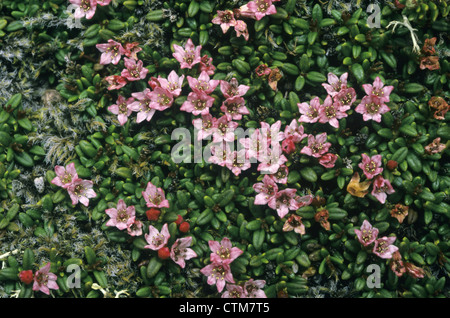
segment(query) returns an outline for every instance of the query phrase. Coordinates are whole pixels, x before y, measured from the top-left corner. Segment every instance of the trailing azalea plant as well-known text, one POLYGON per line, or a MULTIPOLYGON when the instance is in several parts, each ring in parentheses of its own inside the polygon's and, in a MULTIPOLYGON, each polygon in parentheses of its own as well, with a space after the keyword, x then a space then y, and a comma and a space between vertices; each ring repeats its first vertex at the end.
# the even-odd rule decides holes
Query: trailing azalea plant
POLYGON ((351 297, 448 297, 450 192, 449 139, 449 70, 447 37, 450 7, 445 2, 400 0, 390 4, 378 4, 380 19, 375 26, 368 5, 358 1, 343 6, 335 2, 258 0, 233 2, 217 1, 111 1, 89 0, 49 1, 4 1, 0 10, 1 61, 7 66, 0 68, 5 97, 0 99, 0 262, 0 296, 5 297, 207 297, 240 298, 351 297))

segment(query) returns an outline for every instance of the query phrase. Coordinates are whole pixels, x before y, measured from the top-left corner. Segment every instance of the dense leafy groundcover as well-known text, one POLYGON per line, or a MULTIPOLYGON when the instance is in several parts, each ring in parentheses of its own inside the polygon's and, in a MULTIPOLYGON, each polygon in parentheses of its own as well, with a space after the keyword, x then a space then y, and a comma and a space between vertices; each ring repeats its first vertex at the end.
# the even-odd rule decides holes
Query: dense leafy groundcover
POLYGON ((320 297, 400 298, 449 297, 450 219, 449 107, 450 69, 449 59, 450 7, 445 0, 346 1, 256 0, 252 1, 152 0, 5 0, 0 3, 0 262, 0 297, 132 297, 262 297, 275 298, 320 297), (212 157, 201 156, 213 144, 212 157), (239 137, 237 129, 251 133, 239 137))

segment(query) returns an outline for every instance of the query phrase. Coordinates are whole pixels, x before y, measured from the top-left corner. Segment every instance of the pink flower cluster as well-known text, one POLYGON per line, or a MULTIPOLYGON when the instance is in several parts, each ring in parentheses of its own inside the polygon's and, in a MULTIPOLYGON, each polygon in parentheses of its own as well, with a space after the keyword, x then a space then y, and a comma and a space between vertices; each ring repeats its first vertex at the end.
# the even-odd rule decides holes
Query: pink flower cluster
POLYGON ((86 17, 86 19, 91 19, 95 14, 98 5, 104 6, 108 5, 112 1, 110 0, 69 0, 69 2, 77 7, 74 14, 74 17, 78 19, 81 18, 86 17))
POLYGON ((237 9, 231 10, 227 9, 222 11, 218 9, 217 14, 212 20, 211 23, 220 25, 221 29, 224 34, 228 31, 230 27, 234 27, 237 37, 242 35, 248 42, 249 34, 246 22, 239 18, 247 18, 257 20, 259 20, 268 15, 274 14, 277 12, 273 3, 280 0, 253 0, 244 5, 237 9))
POLYGON ((364 220, 362 225, 360 229, 355 229, 355 232, 359 241, 362 245, 366 247, 373 244, 372 252, 381 258, 386 259, 392 258, 394 252, 398 251, 398 247, 393 244, 396 239, 396 236, 385 237, 378 238, 379 230, 371 225, 367 220, 364 220))
POLYGON ((389 180, 383 178, 381 174, 383 170, 381 161, 382 159, 381 155, 375 155, 371 157, 363 153, 362 156, 362 162, 357 166, 363 170, 363 172, 368 180, 374 179, 373 184, 373 188, 371 193, 380 203, 384 204, 387 198, 387 195, 395 192, 389 180))
POLYGON ((97 195, 93 189, 93 182, 89 180, 80 179, 76 171, 74 163, 69 163, 66 167, 60 166, 55 166, 55 172, 57 176, 50 182, 55 185, 63 188, 67 190, 70 197, 74 206, 79 202, 88 207, 90 198, 95 198, 97 195))
POLYGON ((216 285, 217 289, 219 293, 223 290, 227 282, 233 284, 235 283, 233 276, 231 272, 230 265, 233 261, 243 253, 243 251, 237 247, 233 247, 231 242, 229 238, 225 237, 221 242, 215 241, 209 241, 208 243, 211 251, 210 255, 210 259, 211 263, 200 270, 203 275, 207 276, 207 283, 210 285, 216 285))

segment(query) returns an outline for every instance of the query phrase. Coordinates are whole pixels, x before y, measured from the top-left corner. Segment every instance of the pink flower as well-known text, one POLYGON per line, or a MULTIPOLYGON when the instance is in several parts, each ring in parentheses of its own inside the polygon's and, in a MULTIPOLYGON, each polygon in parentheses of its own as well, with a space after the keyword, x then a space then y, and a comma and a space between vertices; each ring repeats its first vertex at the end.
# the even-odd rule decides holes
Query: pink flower
POLYGON ((299 118, 299 122, 314 123, 318 121, 319 120, 320 108, 320 101, 319 97, 316 97, 311 100, 309 104, 305 102, 303 103, 298 103, 299 110, 301 114, 301 117, 299 118))
POLYGON ((124 60, 124 64, 126 68, 122 70, 121 75, 121 76, 125 77, 128 81, 136 81, 140 80, 145 79, 146 76, 148 72, 148 69, 143 67, 143 62, 139 59, 136 63, 136 60, 127 58, 125 56, 124 60))
POLYGON ((198 130, 197 139, 198 140, 202 140, 212 135, 217 125, 216 124, 217 119, 212 116, 212 115, 208 113, 209 114, 202 115, 202 117, 193 120, 193 126, 198 130))
POLYGON ((356 101, 356 93, 354 89, 352 88, 346 88, 344 89, 343 89, 333 97, 335 104, 339 107, 341 112, 344 112, 350 109, 352 104, 356 101))
POLYGON ((381 122, 381 115, 391 110, 390 108, 379 99, 370 95, 371 96, 366 96, 362 98, 361 102, 355 109, 356 112, 362 114, 364 121, 373 120, 377 122, 381 122))
POLYGON ((431 155, 436 154, 441 152, 446 148, 446 144, 440 143, 441 139, 440 137, 436 137, 431 143, 424 147, 425 151, 426 154, 431 155))
POLYGON ((288 168, 285 164, 281 164, 283 165, 280 165, 278 171, 273 174, 269 175, 271 179, 277 183, 284 184, 288 183, 287 182, 287 177, 289 172, 288 168))
POLYGON ((326 90, 329 95, 333 97, 337 94, 343 89, 347 88, 347 83, 348 73, 346 73, 342 74, 339 79, 335 74, 331 73, 328 73, 328 83, 323 83, 322 85, 326 90))
POLYGON ((196 64, 200 63, 201 59, 200 53, 202 46, 194 46, 194 45, 191 39, 188 39, 184 49, 180 46, 175 44, 173 45, 174 51, 173 56, 180 64, 180 68, 182 69, 186 68, 190 69, 196 64))
POLYGON ((387 196, 387 194, 391 194, 395 192, 389 180, 385 179, 380 175, 378 175, 377 177, 376 175, 373 185, 373 189, 371 193, 374 197, 376 197, 379 202, 383 204, 385 203, 387 196))
POLYGON ((278 187, 276 183, 269 175, 265 175, 260 183, 256 183, 253 185, 253 189, 258 193, 255 197, 254 205, 264 205, 268 203, 272 197, 276 196, 275 195, 278 191, 278 187))
POLYGON ((226 264, 228 265, 243 253, 243 251, 237 247, 232 247, 232 244, 229 238, 225 237, 220 242, 211 240, 208 243, 211 250, 210 259, 214 264, 226 264))
POLYGON ((420 268, 409 262, 405 262, 405 269, 408 275, 416 279, 419 278, 423 278, 425 274, 425 273, 424 269, 420 268))
POLYGON ((243 287, 247 297, 250 298, 267 298, 267 297, 263 289, 266 283, 265 280, 255 280, 252 278, 248 280, 248 281, 244 283, 244 287, 243 287))
POLYGON ((94 15, 96 11, 97 1, 95 0, 70 0, 68 1, 76 6, 78 6, 75 11, 74 16, 77 20, 81 18, 86 17, 86 19, 91 19, 94 15))
POLYGON ((275 146, 279 146, 279 144, 285 137, 285 136, 284 132, 280 131, 281 127, 281 121, 279 120, 271 125, 270 125, 265 122, 261 122, 261 126, 260 130, 263 137, 267 139, 269 144, 271 144, 273 148, 275 146))
POLYGON ((303 224, 301 220, 302 219, 299 215, 291 214, 286 221, 283 226, 283 231, 287 232, 290 231, 294 230, 294 232, 303 235, 306 233, 304 224, 303 224))
POLYGON ((168 90, 174 97, 178 97, 180 95, 183 82, 185 77, 184 75, 178 76, 178 75, 175 71, 171 71, 169 74, 167 79, 163 78, 158 78, 159 86, 160 86, 164 89, 168 90))
POLYGON ((127 229, 127 233, 131 236, 141 236, 142 234, 142 227, 143 225, 141 221, 135 218, 134 218, 132 222, 129 223, 127 229))
POLYGON ((296 147, 292 137, 288 137, 282 141, 282 148, 283 152, 284 152, 289 155, 289 154, 293 153, 296 149, 296 147))
POLYGON ((75 180, 79 179, 78 175, 75 168, 75 164, 74 163, 70 163, 64 168, 63 166, 59 166, 57 165, 54 169, 57 176, 50 182, 55 185, 66 189, 72 185, 75 180))
POLYGON ((238 176, 241 172, 246 170, 250 168, 251 166, 250 162, 247 158, 245 149, 241 149, 240 151, 233 151, 230 156, 230 161, 225 164, 226 167, 231 170, 234 175, 238 176))
POLYGON ((201 72, 205 71, 208 75, 213 75, 215 71, 216 67, 212 64, 213 59, 208 56, 209 55, 206 55, 202 56, 200 63, 199 71, 201 72))
POLYGON ((228 143, 224 141, 219 143, 218 143, 211 146, 211 150, 212 156, 210 156, 207 160, 208 162, 222 166, 230 165, 231 161, 231 149, 228 143))
POLYGON ((338 157, 337 156, 337 155, 330 153, 326 153, 319 158, 319 163, 323 166, 327 168, 333 168, 338 157))
POLYGON ((320 134, 315 136, 311 135, 308 136, 308 145, 302 148, 301 153, 304 154, 318 158, 322 157, 325 153, 327 153, 331 145, 331 143, 326 142, 327 138, 327 134, 326 133, 322 133, 320 134))
POLYGON ((117 208, 106 209, 105 212, 111 219, 106 223, 106 226, 116 226, 119 230, 123 230, 127 228, 130 224, 134 222, 135 216, 135 206, 129 206, 128 208, 123 199, 119 199, 117 204, 117 208))
POLYGON ((99 63, 105 65, 112 63, 113 64, 118 64, 120 60, 122 55, 126 53, 126 51, 120 43, 111 39, 107 41, 109 42, 108 43, 96 44, 96 48, 101 52, 102 52, 99 63))
POLYGON ((116 104, 114 104, 108 107, 108 110, 112 113, 116 115, 118 115, 118 120, 120 125, 122 126, 128 121, 128 117, 131 115, 132 111, 129 106, 134 102, 134 98, 131 97, 127 99, 121 95, 119 95, 117 101, 116 99, 116 104))
POLYGON ((53 273, 50 272, 51 263, 49 261, 48 263, 37 271, 36 272, 34 276, 33 291, 40 291, 48 295, 50 295, 50 289, 56 290, 60 289, 56 281, 57 277, 57 275, 53 273))
POLYGON ((203 92, 191 92, 188 96, 186 101, 181 105, 180 110, 188 112, 194 115, 205 115, 209 113, 209 108, 213 105, 215 98, 208 95, 203 92))
POLYGON ((152 101, 149 106, 150 108, 162 111, 172 106, 174 99, 174 97, 170 91, 161 87, 157 86, 158 87, 155 87, 153 91, 149 94, 152 101))
POLYGON ((381 80, 380 77, 377 76, 374 81, 372 85, 370 84, 363 84, 362 86, 364 90, 367 95, 372 96, 379 99, 382 103, 385 103, 390 101, 390 95, 392 91, 395 88, 392 86, 384 86, 384 84, 381 80))
POLYGON ((394 252, 390 262, 390 267, 397 277, 401 277, 406 271, 406 269, 403 262, 402 257, 399 251, 395 251, 397 252, 394 252))
POLYGON ((373 249, 373 253, 380 257, 384 259, 388 259, 392 258, 394 252, 398 251, 398 247, 397 246, 391 244, 396 240, 396 237, 385 237, 387 236, 380 238, 375 241, 373 249))
POLYGON ((248 10, 254 13, 256 20, 261 20, 264 16, 269 15, 275 14, 277 12, 275 7, 272 3, 272 0, 255 0, 247 3, 248 10))
POLYGON ((107 88, 108 90, 112 90, 119 89, 123 87, 127 84, 127 80, 124 77, 116 75, 106 76, 105 79, 109 85, 107 88))
POLYGON ((125 54, 126 56, 135 60, 138 60, 137 53, 143 50, 141 49, 143 48, 139 47, 139 42, 133 42, 131 43, 126 43, 125 46, 125 54))
POLYGON ((261 64, 255 69, 255 74, 256 72, 257 76, 261 77, 270 75, 271 71, 271 68, 266 64, 261 64))
POLYGON ((335 128, 339 128, 339 119, 349 116, 344 112, 351 108, 348 106, 344 107, 340 107, 338 104, 333 102, 332 98, 329 94, 322 105, 320 105, 319 112, 319 123, 328 123, 335 128))
POLYGON ((219 293, 225 288, 226 282, 234 284, 235 282, 232 275, 230 267, 228 264, 220 264, 212 263, 212 264, 205 266, 200 271, 203 275, 207 276, 207 283, 210 285, 216 285, 217 289, 219 293))
POLYGON ((190 76, 186 76, 190 87, 193 91, 194 92, 200 94, 204 93, 208 95, 212 93, 219 84, 221 82, 218 80, 214 80, 210 79, 210 76, 204 71, 199 74, 198 80, 190 76))
POLYGON ((185 266, 185 260, 188 260, 192 258, 197 257, 197 254, 188 246, 191 246, 192 238, 193 237, 186 237, 182 238, 178 238, 174 243, 171 248, 170 255, 171 259, 182 268, 186 267, 185 266))
POLYGON ((222 115, 217 121, 216 124, 216 128, 213 134, 213 141, 214 143, 224 141, 229 142, 233 142, 235 138, 234 130, 238 127, 238 123, 228 119, 226 115, 222 115))
POLYGON ((314 196, 312 195, 308 195, 300 196, 296 195, 294 198, 297 203, 297 209, 301 208, 301 207, 309 205, 313 202, 314 196))
POLYGON ((227 116, 228 120, 240 120, 242 119, 242 115, 247 115, 250 113, 249 112, 245 105, 245 99, 239 96, 235 96, 235 97, 228 98, 224 100, 220 108, 221 111, 225 113, 225 116, 227 116))
POLYGON ((229 10, 226 10, 222 11, 218 10, 217 12, 217 16, 212 19, 211 23, 220 25, 221 28, 224 34, 227 32, 230 27, 234 27, 236 24, 236 20, 235 20, 233 11, 229 10))
POLYGON ((78 204, 76 203, 81 202, 83 205, 88 206, 89 204, 89 199, 91 198, 95 198, 97 195, 93 189, 92 190, 93 184, 93 182, 89 180, 77 179, 76 179, 67 189, 73 205, 78 204))
POLYGON ((263 157, 268 150, 270 146, 270 141, 263 137, 259 129, 255 129, 250 135, 249 137, 239 139, 240 144, 245 147, 247 153, 247 157, 251 159, 253 158, 258 160, 263 157))
POLYGON ((231 98, 237 96, 244 96, 250 88, 249 86, 243 84, 239 85, 237 80, 236 78, 232 78, 229 82, 224 80, 220 80, 220 89, 223 95, 226 99, 231 98))
POLYGON ((358 164, 358 167, 362 169, 367 179, 371 179, 382 172, 383 168, 381 167, 382 163, 382 156, 380 155, 375 155, 371 157, 363 153, 361 156, 362 156, 362 162, 358 164))
POLYGON ((259 159, 260 163, 257 168, 257 170, 264 174, 273 174, 277 172, 281 166, 287 162, 287 158, 282 154, 281 147, 273 147, 267 150, 269 151, 263 153, 259 159))
POLYGON ((226 291, 222 294, 221 298, 246 298, 246 294, 242 286, 229 284, 227 285, 226 286, 226 291))
POLYGON ((284 133, 284 137, 287 138, 291 138, 294 143, 298 143, 302 140, 307 136, 304 132, 304 127, 301 125, 299 125, 299 121, 295 119, 293 119, 290 124, 285 127, 284 133))
POLYGON ((145 239, 147 242, 149 244, 143 247, 146 248, 154 250, 158 250, 166 245, 170 236, 170 234, 168 230, 168 225, 166 222, 162 227, 161 232, 157 230, 154 226, 150 225, 149 228, 149 233, 145 235, 145 239))
POLYGON ((147 186, 145 191, 141 192, 146 202, 147 207, 164 208, 169 208, 169 202, 165 197, 165 196, 164 192, 162 188, 158 188, 150 182, 148 182, 147 186))
POLYGON ((248 41, 249 39, 249 34, 248 30, 247 25, 243 20, 237 20, 234 29, 235 27, 236 36, 239 37, 242 35, 244 38, 244 39, 248 41))
POLYGON ((283 190, 279 191, 273 196, 272 196, 268 202, 268 206, 273 209, 277 211, 279 217, 282 218, 287 214, 288 214, 289 210, 298 210, 298 203, 295 198, 297 189, 292 188, 292 189, 288 188, 283 190))
POLYGON ((362 225, 359 230, 357 229, 354 230, 360 243, 365 246, 367 246, 374 242, 377 238, 379 231, 377 228, 372 227, 372 225, 366 220, 364 220, 362 225))
POLYGON ((150 121, 156 111, 150 107, 151 101, 151 93, 150 89, 146 88, 143 92, 139 92, 131 93, 132 97, 136 99, 135 101, 128 105, 128 108, 133 111, 138 112, 136 122, 139 123, 145 120, 150 121))

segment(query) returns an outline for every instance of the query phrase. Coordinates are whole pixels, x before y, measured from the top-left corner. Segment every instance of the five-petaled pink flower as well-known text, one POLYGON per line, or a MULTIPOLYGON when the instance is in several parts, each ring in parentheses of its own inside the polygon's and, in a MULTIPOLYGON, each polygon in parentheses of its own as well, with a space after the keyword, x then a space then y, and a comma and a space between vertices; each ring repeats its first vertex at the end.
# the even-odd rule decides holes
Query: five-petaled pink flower
POLYGON ((209 113, 209 109, 213 105, 215 98, 206 94, 206 93, 200 91, 198 92, 190 92, 188 96, 186 101, 184 102, 180 108, 180 110, 188 112, 194 115, 205 115, 209 113))
POLYGON ((357 98, 355 89, 350 87, 351 88, 347 88, 343 89, 333 97, 334 102, 340 109, 340 110, 344 112, 350 109, 353 104, 356 100, 357 98))
POLYGON ((136 122, 139 123, 145 120, 150 121, 156 111, 156 110, 151 108, 150 105, 152 101, 151 98, 151 93, 150 89, 146 88, 141 92, 136 92, 131 94, 135 101, 129 104, 128 107, 131 111, 137 112, 136 122))
POLYGON ((247 24, 242 20, 237 20, 235 25, 234 27, 236 34, 237 37, 243 36, 245 40, 249 41, 249 34, 247 24))
POLYGON ((212 240, 208 242, 211 252, 210 256, 210 260, 215 264, 226 264, 228 265, 243 253, 243 251, 237 247, 233 247, 231 242, 229 238, 225 237, 220 242, 212 240))
POLYGON ((246 295, 244 288, 242 286, 233 284, 228 284, 227 283, 225 292, 222 294, 221 298, 247 298, 246 295))
POLYGON ((272 197, 276 196, 275 195, 278 191, 278 187, 276 183, 269 175, 265 175, 260 183, 256 183, 253 185, 253 189, 258 193, 255 197, 254 204, 257 205, 264 205, 268 203, 272 197))
POLYGON ((296 189, 292 188, 288 188, 283 190, 278 191, 274 196, 272 196, 268 202, 268 206, 273 209, 276 210, 279 217, 282 218, 289 213, 289 210, 297 210, 299 205, 299 204, 296 200, 296 189))
POLYGON ((376 176, 374 181, 373 184, 373 189, 371 193, 380 203, 384 204, 386 200, 388 194, 391 194, 395 192, 389 180, 385 179, 380 175, 379 175, 377 176, 376 176))
POLYGON ((365 246, 367 246, 374 242, 377 238, 379 231, 378 229, 373 227, 367 220, 364 220, 362 225, 359 230, 357 229, 354 230, 360 243, 365 246))
POLYGON ((343 89, 347 88, 347 83, 348 73, 345 73, 340 76, 340 78, 334 74, 330 72, 329 74, 328 72, 328 83, 323 83, 322 85, 330 96, 334 97, 337 94, 343 89))
POLYGON ((264 174, 273 174, 277 172, 281 166, 287 162, 287 158, 282 154, 281 146, 271 146, 273 147, 266 150, 268 151, 264 151, 258 159, 260 162, 256 170, 264 174))
POLYGON ((207 72, 203 71, 202 71, 199 76, 198 78, 190 77, 192 76, 187 76, 188 83, 193 92, 200 94, 203 93, 208 94, 208 95, 212 93, 219 84, 221 80, 217 80, 211 79, 207 72))
POLYGON ((277 12, 275 7, 272 3, 272 0, 254 0, 247 3, 248 10, 253 13, 254 13, 255 19, 258 20, 262 19, 264 16, 269 15, 276 14, 277 12))
POLYGON ((230 160, 225 165, 227 168, 231 170, 234 175, 238 176, 241 172, 246 170, 250 168, 251 164, 246 155, 246 153, 245 149, 242 149, 238 151, 233 151, 230 155, 230 160))
POLYGON ((134 218, 132 222, 129 223, 127 229, 127 233, 131 236, 141 236, 142 234, 142 229, 143 223, 139 220, 135 218, 134 218))
POLYGON ((239 124, 238 123, 228 119, 226 115, 224 115, 217 119, 216 125, 216 129, 214 130, 213 137, 213 143, 225 141, 228 142, 233 142, 235 138, 235 130, 238 126, 239 124))
POLYGON ((319 164, 320 164, 326 168, 333 168, 338 157, 337 156, 337 155, 330 153, 326 153, 319 158, 319 164))
POLYGON ((136 63, 136 60, 125 57, 124 60, 125 69, 122 70, 121 75, 129 81, 136 81, 140 80, 145 79, 146 76, 148 72, 147 68, 143 67, 143 62, 139 59, 136 63))
POLYGON ((365 95, 362 99, 359 105, 355 109, 356 112, 362 114, 364 121, 373 120, 377 122, 381 122, 381 115, 391 110, 380 98, 375 97, 372 95, 365 95))
POLYGON ((223 141, 218 143, 212 144, 210 149, 211 151, 211 155, 207 160, 208 162, 216 164, 225 167, 225 166, 230 164, 231 160, 231 148, 228 142, 223 141))
POLYGON ((158 188, 153 184, 150 182, 148 182, 147 186, 145 191, 141 192, 146 202, 147 207, 164 208, 169 208, 169 202, 165 197, 165 196, 164 192, 162 188, 158 188))
POLYGON ((164 89, 168 90, 174 97, 178 97, 179 96, 181 92, 182 86, 185 76, 183 75, 179 76, 176 72, 172 70, 169 74, 167 79, 159 77, 158 80, 160 86, 164 89))
POLYGON ((211 23, 220 25, 221 29, 224 34, 227 32, 230 27, 234 27, 236 24, 236 20, 235 20, 233 11, 229 10, 218 10, 217 12, 217 16, 212 19, 211 23))
POLYGON ((216 285, 217 289, 219 293, 223 290, 227 282, 233 284, 235 283, 229 264, 222 264, 212 263, 202 268, 200 271, 203 275, 207 276, 207 283, 210 285, 216 285))
POLYGON ((235 97, 228 98, 224 100, 220 108, 221 111, 225 113, 225 116, 227 116, 228 120, 240 120, 242 119, 242 115, 247 115, 250 113, 249 112, 245 105, 245 99, 239 96, 235 96, 235 97))
POLYGON ((37 271, 36 272, 34 276, 33 291, 40 291, 48 295, 50 295, 50 289, 56 290, 60 289, 56 281, 57 277, 57 275, 53 273, 50 272, 51 263, 49 261, 48 263, 37 271))
POLYGON ((360 156, 362 156, 362 162, 358 164, 359 168, 361 168, 367 178, 367 179, 371 179, 380 174, 383 170, 382 166, 381 168, 382 162, 382 156, 380 155, 375 155, 371 157, 370 157, 366 154, 364 153, 360 156))
POLYGON ((134 222, 135 218, 135 206, 127 206, 123 199, 119 199, 118 203, 116 208, 105 209, 105 212, 110 218, 106 224, 106 226, 116 226, 119 230, 123 230, 130 226, 134 222))
POLYGON ((308 136, 308 145, 302 148, 301 153, 304 154, 318 158, 322 157, 325 153, 327 153, 332 143, 326 142, 327 138, 327 134, 326 133, 322 133, 315 136, 311 135, 308 136))
POLYGON ((384 259, 388 259, 392 258, 394 252, 398 251, 398 247, 392 244, 396 239, 396 237, 395 236, 387 237, 386 236, 375 240, 375 241, 373 249, 373 253, 380 257, 384 259))
POLYGON ((158 229, 151 225, 149 227, 149 233, 145 235, 145 239, 149 245, 145 245, 144 248, 146 248, 154 250, 158 250, 166 245, 170 237, 170 234, 168 230, 168 225, 166 222, 162 227, 160 232, 158 229))
POLYGON ((216 67, 212 64, 213 59, 208 56, 207 54, 203 55, 200 61, 199 71, 201 72, 204 71, 209 75, 213 75, 215 71, 216 67))
POLYGON ((320 105, 319 110, 319 123, 328 123, 335 128, 339 128, 339 119, 341 119, 348 116, 346 112, 351 106, 341 106, 337 103, 334 103, 332 98, 329 94, 324 101, 324 103, 320 105))
POLYGON ((293 119, 289 125, 286 125, 284 132, 284 137, 287 138, 291 138, 294 143, 298 143, 302 140, 307 136, 304 132, 304 128, 303 125, 299 125, 299 121, 297 119, 293 119))
POLYGON ((130 109, 130 105, 134 102, 134 98, 132 97, 131 97, 127 99, 121 95, 119 95, 117 101, 116 99, 116 104, 114 104, 108 107, 108 110, 112 113, 116 115, 117 115, 119 123, 122 127, 128 120, 128 118, 132 113, 132 109, 130 109))
POLYGON ((303 235, 306 233, 304 223, 300 220, 303 219, 299 216, 295 214, 291 214, 287 219, 283 226, 283 231, 287 232, 290 231, 294 230, 294 232, 303 235))
POLYGON ((245 148, 247 152, 247 158, 259 160, 263 157, 265 153, 267 153, 270 146, 270 141, 262 135, 260 129, 256 129, 246 138, 240 138, 239 141, 245 148))
POLYGON ((126 43, 125 46, 125 53, 124 53, 126 56, 135 60, 138 60, 137 53, 143 50, 141 49, 143 48, 139 47, 139 42, 134 42, 130 43, 126 43))
POLYGON ((111 0, 70 0, 68 1, 78 7, 75 9, 74 17, 77 19, 84 17, 86 17, 86 19, 91 19, 95 14, 97 6, 98 5, 104 6, 109 4, 111 0))
POLYGON ((321 103, 319 97, 316 97, 311 100, 309 104, 305 102, 301 103, 298 103, 298 107, 301 115, 299 119, 299 122, 312 123, 316 123, 319 119, 320 109, 321 103))
POLYGON ((194 127, 196 128, 197 132, 197 140, 202 140, 207 138, 213 134, 214 130, 216 127, 216 123, 217 119, 212 116, 212 115, 208 113, 209 114, 202 115, 201 118, 197 118, 192 121, 194 127))
POLYGON ((269 175, 271 179, 277 183, 281 184, 285 184, 287 183, 287 179, 289 172, 289 171, 288 167, 284 164, 283 164, 281 165, 280 165, 277 171, 273 174, 269 175))
POLYGON ((75 164, 73 163, 69 163, 65 168, 62 166, 55 166, 55 172, 57 176, 50 182, 55 185, 66 189, 72 185, 75 180, 79 179, 78 175, 75 168, 75 164))
POLYGON ((96 48, 101 52, 102 52, 100 59, 100 64, 106 65, 111 63, 115 65, 118 64, 123 54, 125 54, 128 52, 123 48, 122 44, 111 39, 109 39, 107 43, 96 44, 96 48))
POLYGON ((244 96, 250 88, 249 86, 241 84, 239 84, 236 78, 233 78, 229 81, 221 80, 220 83, 220 89, 223 95, 226 99, 231 98, 237 96, 244 96))
POLYGON ((395 88, 392 86, 384 86, 384 84, 381 80, 380 77, 377 76, 374 81, 373 84, 363 84, 362 86, 366 94, 375 98, 379 98, 381 102, 385 103, 390 101, 390 95, 392 91, 395 88))
POLYGON ((185 260, 188 260, 192 258, 197 257, 197 254, 188 246, 191 246, 192 238, 193 237, 186 237, 182 238, 179 238, 175 241, 171 247, 170 254, 171 259, 182 268, 186 267, 185 266, 185 260))
POLYGON ((246 294, 247 298, 267 298, 267 297, 263 289, 267 281, 263 280, 255 280, 252 278, 246 282, 244 283, 244 287, 243 287, 246 294))
POLYGON ((153 91, 149 94, 152 101, 149 106, 150 106, 150 108, 162 111, 172 106, 174 99, 174 97, 172 93, 167 89, 165 89, 159 86, 156 86, 153 91))
POLYGON ((86 206, 90 205, 89 204, 89 199, 91 198, 95 198, 97 195, 93 189, 92 190, 93 184, 93 182, 89 180, 77 179, 67 188, 67 190, 72 201, 73 206, 79 202, 86 206))
POLYGON ((201 59, 200 53, 202 46, 195 46, 190 38, 189 38, 186 43, 184 48, 178 45, 173 44, 174 51, 173 56, 180 64, 180 68, 182 69, 186 68, 190 69, 196 64, 200 63, 201 59))

